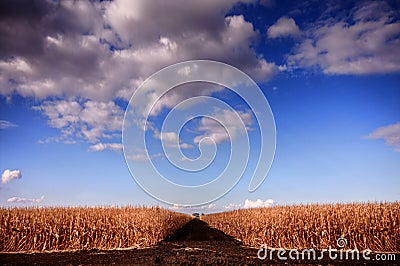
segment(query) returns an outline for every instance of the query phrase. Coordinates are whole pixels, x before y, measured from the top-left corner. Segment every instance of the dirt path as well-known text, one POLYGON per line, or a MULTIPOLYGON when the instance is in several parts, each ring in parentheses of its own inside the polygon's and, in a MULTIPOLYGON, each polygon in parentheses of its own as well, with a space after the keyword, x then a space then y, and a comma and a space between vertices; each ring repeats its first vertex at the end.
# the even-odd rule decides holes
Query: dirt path
MULTIPOLYGON (((210 227, 204 222, 197 219, 193 219, 173 235, 167 238, 155 246, 143 249, 113 250, 106 251, 100 250, 61 252, 35 253, 0 253, 0 263, 4 265, 47 265, 51 264, 56 265, 107 265, 114 264, 137 265, 252 265, 261 265, 265 264, 272 265, 294 264, 299 265, 366 265, 367 261, 363 260, 357 261, 333 261, 328 258, 323 260, 305 261, 298 260, 296 261, 291 260, 283 261, 278 259, 276 255, 272 259, 260 260, 257 256, 258 249, 252 248, 245 246, 240 242, 218 230, 210 227)), ((369 261, 369 264, 381 265, 375 261, 369 261)), ((395 263, 386 263, 386 265, 398 265, 395 263)))

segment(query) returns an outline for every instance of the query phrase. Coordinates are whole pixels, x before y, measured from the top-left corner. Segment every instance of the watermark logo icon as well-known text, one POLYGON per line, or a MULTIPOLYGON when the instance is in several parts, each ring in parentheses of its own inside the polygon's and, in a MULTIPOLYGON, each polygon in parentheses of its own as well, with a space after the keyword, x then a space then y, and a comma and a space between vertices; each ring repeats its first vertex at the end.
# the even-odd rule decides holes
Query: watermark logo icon
POLYGON ((276 132, 274 118, 267 99, 256 83, 246 74, 234 67, 220 62, 203 60, 194 60, 171 65, 155 73, 142 83, 131 98, 125 113, 123 129, 123 150, 128 167, 136 182, 150 195, 166 203, 187 206, 196 206, 212 202, 225 194, 236 185, 246 170, 252 171, 248 190, 255 191, 266 177, 273 161, 276 143, 276 132), (247 109, 240 109, 231 102, 213 96, 212 88, 205 93, 201 86, 212 86, 229 90, 243 101, 247 109), (203 172, 207 175, 212 172, 216 177, 201 184, 187 185, 176 182, 172 179, 182 172, 187 179, 192 177, 200 179, 203 172), (198 121, 198 135, 193 138, 191 142, 182 141, 181 135, 187 125, 194 121, 198 121), (171 100, 177 87, 194 84, 190 95, 178 102, 171 100), (217 158, 221 140, 229 141, 229 154, 223 168, 217 158), (194 158, 188 157, 184 152, 190 148, 197 149, 200 154, 194 158), (252 169, 248 170, 249 159, 255 159, 252 169), (166 114, 160 122, 160 114, 166 112, 166 114), (250 130, 248 121, 252 121, 250 130), (157 141, 162 143, 157 146, 157 141), (194 92, 199 91, 198 96, 194 92), (211 170, 215 164, 215 170, 211 170))
POLYGON ((338 238, 336 242, 338 247, 341 248, 345 248, 347 245, 347 239, 343 238, 338 238))

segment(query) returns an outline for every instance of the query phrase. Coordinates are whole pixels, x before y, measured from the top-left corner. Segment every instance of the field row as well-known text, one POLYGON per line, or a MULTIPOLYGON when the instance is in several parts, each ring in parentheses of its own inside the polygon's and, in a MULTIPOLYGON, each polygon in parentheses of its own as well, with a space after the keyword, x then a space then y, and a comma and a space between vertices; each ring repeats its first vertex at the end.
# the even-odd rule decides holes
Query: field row
POLYGON ((244 209, 208 215, 203 218, 211 226, 231 235, 249 245, 257 247, 264 244, 274 248, 297 249, 311 248, 318 249, 339 248, 337 241, 343 241, 338 244, 346 249, 356 249, 360 250, 369 249, 376 251, 400 252, 400 202, 393 203, 340 204, 290 206, 255 209, 244 209))
POLYGON ((22 208, 0 209, 0 251, 30 251, 92 249, 110 249, 148 246, 156 243, 175 231, 189 221, 192 217, 156 207, 152 208, 138 208, 134 207, 112 208, 22 208))

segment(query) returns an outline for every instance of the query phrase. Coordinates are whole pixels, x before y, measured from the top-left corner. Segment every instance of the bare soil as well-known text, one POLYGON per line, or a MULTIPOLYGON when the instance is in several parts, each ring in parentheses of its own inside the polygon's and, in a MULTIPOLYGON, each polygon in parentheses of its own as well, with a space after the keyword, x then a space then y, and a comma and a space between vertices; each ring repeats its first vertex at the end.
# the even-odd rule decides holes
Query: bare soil
MULTIPOLYGON (((361 258, 358 260, 332 260, 326 255, 323 260, 279 260, 275 252, 272 259, 267 258, 263 261, 257 257, 258 249, 249 247, 244 245, 239 241, 217 229, 209 227, 207 223, 198 219, 193 219, 175 233, 154 246, 147 248, 120 250, 93 250, 50 252, 20 253, 0 253, 0 264, 5 265, 122 265, 120 264, 129 265, 371 265, 383 265, 381 262, 372 260, 368 261, 361 258)), ((400 254, 396 254, 396 261, 386 261, 384 265, 398 265, 400 258, 400 254)))

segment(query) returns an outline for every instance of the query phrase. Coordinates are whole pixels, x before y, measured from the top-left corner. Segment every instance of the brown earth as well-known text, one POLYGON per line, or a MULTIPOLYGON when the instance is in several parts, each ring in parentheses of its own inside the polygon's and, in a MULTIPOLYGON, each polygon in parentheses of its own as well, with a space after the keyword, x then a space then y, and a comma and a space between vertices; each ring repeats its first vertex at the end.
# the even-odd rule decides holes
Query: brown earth
MULTIPOLYGON (((261 260, 257 256, 258 249, 249 247, 244 245, 239 241, 217 229, 209 227, 208 224, 198 219, 193 219, 175 233, 156 245, 148 248, 117 250, 93 250, 50 252, 20 253, 0 253, 0 264, 5 265, 112 265, 110 264, 118 265, 122 264, 127 265, 267 265, 282 265, 284 264, 301 265, 383 265, 380 261, 355 260, 332 260, 326 255, 323 260, 291 260, 286 252, 287 261, 278 260, 277 252, 273 253, 274 255, 272 259, 261 260)), ((386 261, 384 265, 397 265, 400 258, 400 254, 396 254, 396 261, 386 261)))

